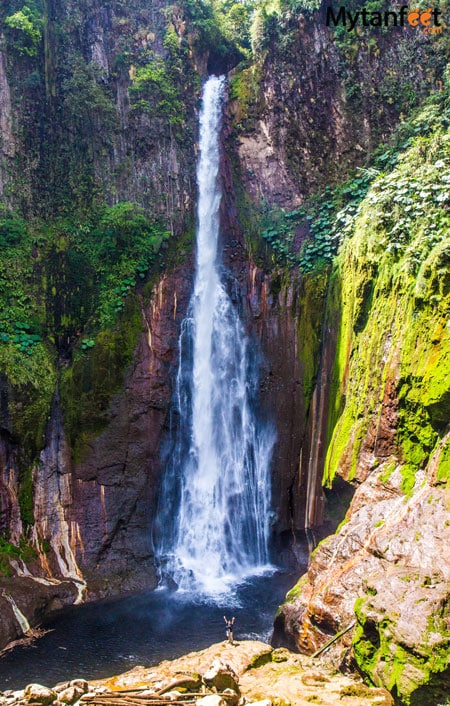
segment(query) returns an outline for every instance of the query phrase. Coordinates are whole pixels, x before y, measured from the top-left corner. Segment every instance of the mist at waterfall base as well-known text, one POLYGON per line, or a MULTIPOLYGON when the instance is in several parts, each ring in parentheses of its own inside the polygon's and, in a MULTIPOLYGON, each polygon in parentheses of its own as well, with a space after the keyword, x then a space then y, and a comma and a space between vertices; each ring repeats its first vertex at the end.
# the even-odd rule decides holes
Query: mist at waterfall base
POLYGON ((280 572, 253 577, 237 586, 232 595, 220 602, 204 599, 192 600, 192 596, 166 589, 134 595, 119 599, 97 602, 68 609, 44 623, 43 627, 49 631, 29 647, 17 647, 0 657, 0 690, 24 688, 27 683, 37 682, 50 687, 59 682, 79 677, 90 679, 105 678, 131 669, 137 665, 153 665, 164 659, 174 658, 225 639, 224 615, 236 617, 235 639, 261 639, 267 642, 270 638, 275 611, 298 576, 280 572))

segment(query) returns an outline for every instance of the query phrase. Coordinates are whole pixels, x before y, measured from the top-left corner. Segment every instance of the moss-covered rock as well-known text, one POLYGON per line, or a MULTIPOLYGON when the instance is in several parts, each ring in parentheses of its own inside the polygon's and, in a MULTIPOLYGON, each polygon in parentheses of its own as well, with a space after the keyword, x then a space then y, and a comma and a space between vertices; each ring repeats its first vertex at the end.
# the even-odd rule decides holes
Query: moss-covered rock
MULTIPOLYGON (((419 136, 408 141, 390 172, 378 174, 357 212, 345 225, 345 238, 329 282, 327 318, 334 312, 339 322, 331 383, 325 480, 330 487, 343 479, 357 487, 345 520, 336 533, 317 546, 307 573, 288 595, 276 618, 287 640, 303 651, 312 652, 355 619, 355 600, 358 625, 353 642, 357 664, 373 683, 390 689, 398 699, 411 704, 437 703, 447 689, 448 647, 446 623, 450 569, 445 553, 449 539, 447 482, 449 470, 448 423, 450 416, 450 331, 447 320, 450 304, 449 269, 450 135, 438 112, 449 104, 444 95, 440 108, 433 102, 417 120, 419 136)), ((329 650, 338 662, 351 643, 351 631, 329 650)))
POLYGON ((64 414, 64 426, 74 453, 74 460, 79 461, 87 445, 107 426, 109 419, 109 409, 111 398, 119 389, 124 379, 125 371, 132 361, 133 354, 139 335, 143 329, 143 317, 138 297, 129 295, 126 300, 125 311, 114 328, 102 331, 96 337, 94 346, 83 351, 80 346, 73 363, 61 375, 61 401, 64 414))
POLYGON ((432 136, 418 139, 392 173, 378 178, 364 201, 354 222, 352 238, 344 245, 331 286, 340 290, 332 295, 339 301, 341 318, 334 369, 334 397, 330 413, 330 437, 325 470, 326 482, 331 484, 336 472, 349 479, 361 474, 361 449, 383 457, 394 451, 403 463, 404 491, 410 491, 414 483, 414 471, 425 466, 444 429, 450 414, 450 381, 449 360, 450 330, 447 325, 447 315, 450 299, 448 264, 449 219, 446 206, 449 184, 450 137, 445 131, 437 130, 432 136), (379 434, 380 424, 386 426, 388 407, 390 412, 391 439, 387 438, 385 429, 379 434))
POLYGON ((383 574, 366 579, 363 586, 364 596, 358 599, 355 605, 358 626, 353 639, 354 654, 359 667, 368 674, 375 685, 386 687, 405 703, 417 705, 435 704, 443 701, 450 689, 450 645, 447 629, 450 608, 446 580, 441 574, 428 575, 416 570, 405 569, 390 576, 383 574))
POLYGON ((10 440, 11 448, 17 450, 12 466, 17 463, 19 475, 18 499, 22 523, 26 527, 33 524, 33 489, 32 472, 33 466, 45 442, 45 432, 51 408, 51 402, 55 387, 57 375, 54 355, 50 348, 40 343, 35 344, 31 355, 26 355, 12 343, 2 343, 0 347, 0 390, 2 398, 2 409, 0 427, 0 432, 10 440))

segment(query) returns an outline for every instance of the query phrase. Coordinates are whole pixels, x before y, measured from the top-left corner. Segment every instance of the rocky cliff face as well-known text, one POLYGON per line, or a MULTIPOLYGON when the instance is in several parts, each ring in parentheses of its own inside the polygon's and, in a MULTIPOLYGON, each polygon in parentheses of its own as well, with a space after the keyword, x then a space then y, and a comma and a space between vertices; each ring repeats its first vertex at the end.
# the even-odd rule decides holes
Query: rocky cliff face
POLYGON ((180 324, 186 312, 191 290, 191 275, 183 268, 162 277, 154 291, 149 306, 142 310, 144 332, 140 335, 123 388, 110 402, 105 430, 88 443, 79 462, 75 464, 72 473, 74 487, 70 515, 76 557, 93 593, 124 589, 154 586, 156 582, 152 548, 151 527, 156 495, 161 478, 161 442, 167 431, 169 407, 171 403, 173 374, 177 361, 180 324))
POLYGON ((388 33, 359 33, 355 42, 350 32, 335 34, 325 23, 324 9, 316 12, 287 11, 282 18, 275 16, 267 18, 265 32, 257 44, 255 61, 250 67, 234 73, 231 83, 232 106, 241 170, 240 178, 247 192, 254 201, 291 210, 307 196, 343 181, 353 168, 367 164, 367 158, 379 145, 387 140, 400 119, 440 84, 440 76, 445 65, 439 58, 439 45, 428 40, 423 34, 398 28, 388 33))
MULTIPOLYGON (((160 477, 160 443, 167 420, 179 328, 189 296, 192 269, 188 253, 184 267, 170 265, 171 274, 158 277, 158 265, 146 276, 153 282, 128 297, 121 320, 115 312, 107 324, 95 324, 95 349, 81 354, 80 337, 93 308, 90 286, 100 281, 84 258, 73 254, 65 233, 48 260, 39 237, 19 252, 25 231, 15 238, 2 219, 2 245, 11 252, 2 259, 1 282, 39 280, 38 290, 31 295, 25 283, 5 298, 6 320, 2 320, 1 382, 0 579, 7 596, 2 602, 1 645, 20 635, 27 623, 35 624, 48 609, 72 602, 94 595, 156 584, 151 539, 151 514, 160 477), (15 322, 47 340, 29 356, 17 354, 10 328, 15 322), (27 601, 23 602, 21 584, 34 586, 27 601), (27 261, 27 275, 17 274, 18 263, 27 261), (73 343, 78 345, 78 359, 71 361, 73 343), (25 622, 12 607, 13 594, 25 622)), ((76 222, 76 231, 100 208, 120 202, 140 203, 152 222, 158 221, 173 234, 187 233, 195 199, 195 143, 199 73, 205 73, 210 50, 197 48, 201 35, 181 8, 164 2, 96 3, 43 1, 19 8, 12 3, 2 5, 0 53, 0 218, 25 216, 32 229, 52 231, 76 222)), ((133 271, 138 261, 127 263, 129 247, 122 241, 124 252, 110 287, 141 280, 133 271)), ((150 241, 142 252, 144 259, 153 246, 150 241)))
POLYGON ((282 275, 266 276, 255 267, 250 273, 248 304, 250 311, 249 321, 263 356, 261 368, 261 402, 266 414, 276 425, 277 436, 274 451, 274 471, 272 480, 273 510, 275 514, 274 539, 276 543, 286 546, 304 536, 303 532, 306 522, 306 501, 308 489, 308 469, 311 431, 310 407, 313 387, 318 368, 322 338, 323 311, 326 293, 326 277, 323 273, 316 276, 305 277, 299 276, 283 282, 282 275))
MULTIPOLYGON (((331 485, 337 476, 355 487, 355 493, 345 519, 336 534, 323 541, 314 553, 308 572, 288 595, 276 618, 275 640, 282 635, 302 651, 313 652, 332 635, 356 621, 352 642, 356 662, 375 684, 384 685, 408 703, 436 703, 448 690, 448 651, 447 638, 449 566, 441 548, 448 540, 448 496, 449 454, 448 301, 448 136, 435 112, 434 130, 399 157, 393 173, 378 177, 356 216, 332 277, 328 309, 338 306, 340 312, 329 417, 325 480, 331 485), (434 235, 423 238, 429 227, 434 235)), ((342 638, 343 645, 352 645, 351 633, 342 638)), ((342 656, 342 642, 335 651, 342 656)))
MULTIPOLYGON (((180 322, 185 314, 190 294, 190 278, 184 269, 162 277, 153 291, 149 303, 138 310, 142 329, 122 386, 111 398, 105 412, 103 433, 90 435, 79 444, 79 459, 74 459, 62 422, 61 404, 65 406, 73 385, 78 385, 77 368, 69 370, 61 383, 62 401, 58 391, 53 400, 44 449, 32 475, 32 545, 6 563, 6 557, 2 556, 11 578, 0 578, 1 586, 6 593, 13 592, 21 611, 32 626, 46 612, 67 602, 82 601, 88 591, 91 598, 108 593, 154 586, 156 582, 152 548, 151 517, 160 478, 160 442, 165 432, 172 392, 171 383, 176 357, 180 322), (21 583, 34 586, 25 602, 19 589, 21 583)), ((10 539, 18 545, 24 530, 18 496, 18 469, 12 445, 3 442, 2 518, 10 533, 10 539)), ((23 627, 9 607, 3 615, 1 636, 4 643, 21 635, 23 627)), ((96 375, 109 375, 113 369, 103 369, 105 351, 97 349, 91 360, 81 360, 78 368, 91 366, 96 375)), ((83 389, 78 387, 77 405, 83 403, 83 389)))
POLYGON ((125 8, 121 2, 91 3, 47 0, 30 10, 30 21, 41 40, 29 48, 25 30, 11 28, 7 21, 12 15, 9 6, 2 8, 0 16, 4 29, 0 62, 0 94, 2 138, 1 195, 5 202, 29 215, 53 217, 55 213, 70 212, 78 208, 93 208, 100 199, 111 203, 130 201, 142 203, 179 233, 191 212, 195 197, 195 159, 194 154, 196 98, 199 83, 189 45, 193 40, 180 9, 180 19, 169 2, 134 2, 125 8), (143 67, 156 58, 157 67, 152 75, 143 74, 143 67))
MULTIPOLYGON (((279 549, 304 538, 305 528, 323 531, 333 522, 320 483, 325 468, 328 498, 355 496, 339 533, 318 546, 308 574, 291 593, 277 618, 277 638, 309 652, 354 618, 356 612, 355 657, 374 682, 412 698, 429 676, 443 672, 444 581, 449 579, 436 535, 443 519, 448 458, 448 388, 446 375, 448 279, 444 235, 447 226, 445 104, 435 107, 408 133, 407 148, 419 134, 415 148, 391 176, 378 182, 344 235, 349 239, 331 273, 326 268, 304 275, 276 264, 261 245, 262 222, 280 208, 290 211, 327 185, 338 183, 391 133, 402 112, 438 85, 442 61, 438 44, 410 30, 360 38, 357 46, 326 28, 321 14, 289 12, 276 22, 268 17, 252 66, 234 72, 230 84, 230 116, 224 132, 222 239, 229 286, 261 358, 261 411, 278 429, 273 465, 273 540, 279 549), (414 595, 422 610, 413 631, 405 628, 414 595), (401 610, 385 612, 393 595, 401 610), (433 643, 439 656, 433 664, 427 652, 433 643)), ((43 231, 35 219, 28 277, 41 270, 46 293, 33 294, 44 310, 65 291, 57 336, 45 312, 44 341, 28 359, 1 357, 0 526, 2 579, 2 644, 19 635, 23 627, 10 599, 31 624, 50 608, 91 596, 156 584, 150 529, 161 472, 161 444, 166 435, 180 323, 186 311, 192 283, 191 241, 188 237, 194 202, 196 107, 199 83, 213 50, 181 4, 170 8, 166 2, 90 3, 45 1, 42 43, 37 52, 20 51, 20 37, 6 33, 0 51, 1 202, 32 218, 47 215, 54 227, 43 231), (77 212, 70 227, 89 236, 96 229, 86 216, 99 204, 136 201, 178 237, 162 273, 144 270, 147 280, 123 284, 126 264, 116 274, 120 299, 111 324, 92 324, 83 301, 74 324, 70 307, 84 283, 70 289, 69 263, 71 231, 63 219, 77 212), (62 276, 52 281, 41 260, 44 239, 54 238, 53 259, 62 276), (22 586, 34 585, 32 605, 24 600, 22 586)), ((294 249, 310 234, 306 225, 295 234, 294 249)))

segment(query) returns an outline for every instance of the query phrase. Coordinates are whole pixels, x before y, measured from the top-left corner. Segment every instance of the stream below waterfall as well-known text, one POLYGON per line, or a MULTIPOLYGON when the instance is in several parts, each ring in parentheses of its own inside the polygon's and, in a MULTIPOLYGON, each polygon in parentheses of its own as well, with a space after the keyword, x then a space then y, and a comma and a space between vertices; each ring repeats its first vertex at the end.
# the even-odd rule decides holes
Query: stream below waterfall
POLYGON ((236 616, 235 639, 259 639, 269 642, 276 609, 300 573, 277 572, 249 578, 220 600, 195 599, 192 595, 166 589, 136 594, 118 599, 103 601, 67 609, 46 622, 43 626, 48 632, 28 647, 17 647, 0 657, 0 690, 19 689, 32 681, 53 687, 57 682, 79 677, 90 679, 103 678, 126 671, 137 665, 153 665, 164 659, 176 658, 188 652, 201 649, 225 639, 224 614, 236 616))

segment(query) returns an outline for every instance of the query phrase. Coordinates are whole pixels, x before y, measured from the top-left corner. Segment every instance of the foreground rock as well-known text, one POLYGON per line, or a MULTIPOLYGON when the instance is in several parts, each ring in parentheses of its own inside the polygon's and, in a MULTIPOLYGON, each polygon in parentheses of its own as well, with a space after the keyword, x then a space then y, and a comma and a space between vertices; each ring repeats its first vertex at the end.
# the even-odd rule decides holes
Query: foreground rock
MULTIPOLYGON (((162 691, 177 679, 201 675, 203 684, 212 681, 220 686, 225 685, 227 679, 235 679, 240 696, 239 703, 263 706, 308 706, 313 703, 323 706, 392 706, 393 700, 389 693, 383 689, 369 688, 359 680, 340 674, 320 661, 307 656, 295 654, 284 648, 273 650, 268 644, 252 641, 243 641, 230 646, 226 643, 219 643, 199 652, 192 653, 176 660, 163 662, 159 665, 150 669, 139 667, 111 679, 93 683, 98 687, 105 687, 116 694, 118 690, 142 687, 162 691)), ((231 703, 230 694, 224 690, 220 695, 203 697, 195 702, 201 706, 219 706, 220 698, 227 704, 231 703)))
POLYGON ((450 530, 447 510, 448 492, 444 487, 434 485, 431 476, 418 475, 415 491, 408 499, 401 491, 401 474, 395 470, 388 480, 384 480, 385 463, 357 489, 348 514, 348 520, 337 534, 324 540, 316 552, 308 572, 288 595, 276 618, 276 632, 280 639, 287 639, 298 649, 311 653, 326 642, 330 636, 358 619, 356 626, 326 652, 338 665, 352 647, 358 665, 371 679, 374 684, 385 687, 401 697, 404 702, 421 706, 443 702, 450 691, 448 626, 450 564, 448 557, 440 548, 450 544, 450 530))
POLYGON ((220 643, 172 661, 165 661, 154 667, 138 667, 115 677, 88 683, 81 679, 58 685, 51 689, 36 684, 28 685, 23 691, 0 694, 0 706, 16 706, 78 704, 82 706, 154 706, 170 702, 176 706, 245 706, 308 706, 312 703, 323 706, 393 706, 393 698, 383 689, 366 687, 361 681, 341 674, 312 658, 294 654, 283 648, 274 650, 268 644, 252 641, 244 641, 236 644, 220 643))
POLYGON ((44 615, 60 609, 75 602, 77 597, 77 587, 73 581, 65 580, 46 580, 40 577, 36 578, 32 576, 1 576, 0 581, 0 649, 6 645, 20 639, 31 639, 38 631, 29 630, 30 626, 34 626, 40 623, 44 615))

